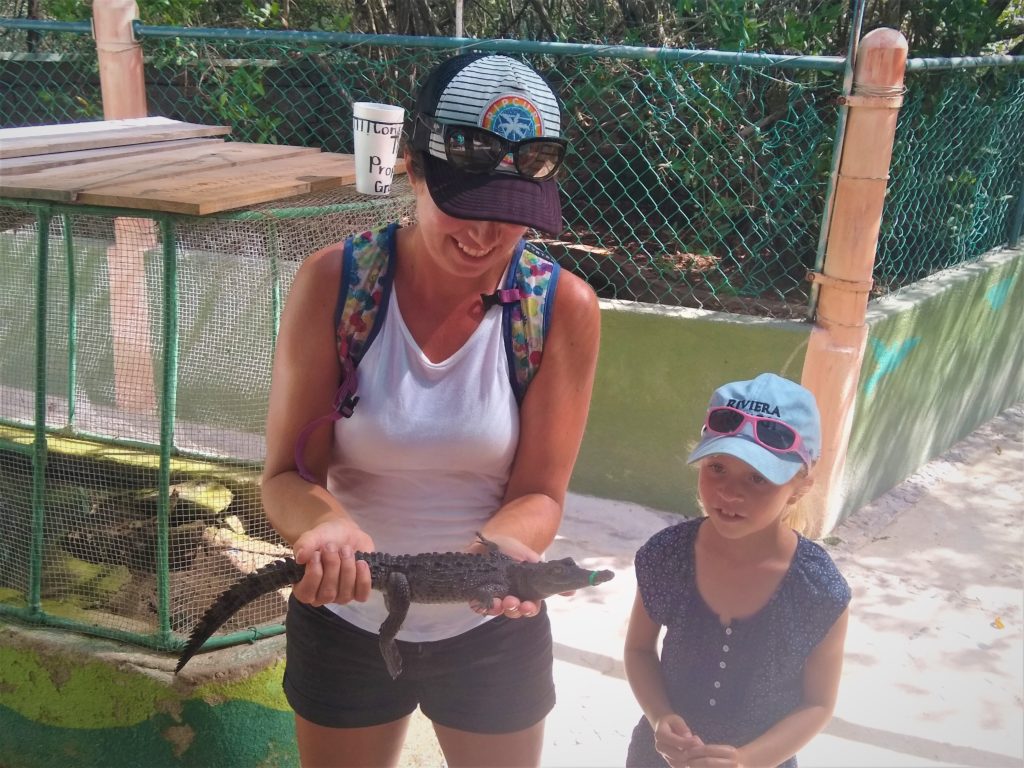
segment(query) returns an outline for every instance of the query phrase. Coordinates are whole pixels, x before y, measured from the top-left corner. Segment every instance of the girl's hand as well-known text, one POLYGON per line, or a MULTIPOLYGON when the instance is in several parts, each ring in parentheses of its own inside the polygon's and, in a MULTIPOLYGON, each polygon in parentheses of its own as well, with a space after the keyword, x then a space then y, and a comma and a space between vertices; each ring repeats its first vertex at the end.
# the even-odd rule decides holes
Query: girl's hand
POLYGON ((355 551, 374 552, 373 540, 351 521, 333 520, 320 524, 302 534, 296 541, 293 549, 296 561, 306 566, 305 574, 302 580, 294 586, 293 593, 300 602, 315 606, 321 606, 328 603, 347 603, 353 600, 364 602, 368 599, 372 587, 369 566, 365 561, 357 561, 354 556, 355 551))
POLYGON ((691 768, 743 768, 739 751, 735 747, 728 745, 708 745, 700 744, 687 751, 685 757, 685 764, 691 768))
MULTIPOLYGON (((521 601, 516 597, 510 595, 503 598, 494 598, 490 606, 482 605, 476 602, 470 604, 472 609, 478 613, 491 616, 504 615, 509 618, 530 618, 537 615, 541 608, 540 604, 532 601, 521 601)), ((485 534, 486 538, 498 546, 500 551, 518 561, 529 562, 539 562, 540 555, 515 538, 498 534, 493 535, 485 534)), ((487 546, 477 540, 466 550, 475 554, 486 554, 487 546)))
POLYGON ((685 768, 693 765, 689 758, 693 749, 703 746, 703 742, 696 736, 692 732, 681 716, 674 713, 661 717, 658 721, 654 730, 655 747, 671 768, 685 768))

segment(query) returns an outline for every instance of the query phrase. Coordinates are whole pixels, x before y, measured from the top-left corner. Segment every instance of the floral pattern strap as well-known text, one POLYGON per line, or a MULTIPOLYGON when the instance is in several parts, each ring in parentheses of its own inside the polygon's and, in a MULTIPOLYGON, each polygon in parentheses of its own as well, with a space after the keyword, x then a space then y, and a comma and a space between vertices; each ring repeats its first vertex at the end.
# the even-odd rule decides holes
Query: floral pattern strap
MULTIPOLYGON (((357 365, 376 334, 382 319, 378 312, 385 312, 392 279, 390 267, 395 224, 377 231, 370 231, 354 236, 346 243, 344 270, 345 293, 336 328, 336 343, 339 359, 357 365)), ((518 288, 520 299, 506 305, 504 332, 509 359, 511 383, 518 402, 522 401, 528 386, 541 362, 545 337, 549 326, 552 300, 560 266, 532 244, 525 244, 509 275, 510 287, 518 288)))
POLYGON ((508 306, 506 334, 510 353, 510 366, 513 372, 512 382, 518 402, 522 402, 527 388, 541 362, 545 337, 549 326, 552 301, 560 268, 558 264, 544 255, 539 248, 527 243, 521 251, 519 260, 511 277, 520 292, 520 300, 508 306))
POLYGON ((346 245, 344 266, 345 296, 336 330, 336 343, 339 359, 344 361, 348 356, 355 365, 359 360, 372 339, 376 325, 376 314, 381 308, 389 292, 391 277, 389 270, 393 227, 389 227, 374 232, 368 231, 352 237, 346 245))

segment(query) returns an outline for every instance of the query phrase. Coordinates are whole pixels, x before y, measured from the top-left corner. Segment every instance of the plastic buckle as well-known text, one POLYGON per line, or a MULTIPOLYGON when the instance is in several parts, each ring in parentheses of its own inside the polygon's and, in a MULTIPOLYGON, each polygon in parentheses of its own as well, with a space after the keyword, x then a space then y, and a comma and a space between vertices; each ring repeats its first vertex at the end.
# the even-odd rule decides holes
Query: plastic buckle
POLYGON ((519 288, 512 288, 510 289, 499 289, 489 294, 480 294, 482 303, 485 310, 493 306, 499 305, 503 306, 518 303, 521 299, 521 294, 519 288))
POLYGON ((355 407, 360 399, 358 395, 353 394, 349 394, 336 405, 336 410, 342 419, 351 417, 355 407))

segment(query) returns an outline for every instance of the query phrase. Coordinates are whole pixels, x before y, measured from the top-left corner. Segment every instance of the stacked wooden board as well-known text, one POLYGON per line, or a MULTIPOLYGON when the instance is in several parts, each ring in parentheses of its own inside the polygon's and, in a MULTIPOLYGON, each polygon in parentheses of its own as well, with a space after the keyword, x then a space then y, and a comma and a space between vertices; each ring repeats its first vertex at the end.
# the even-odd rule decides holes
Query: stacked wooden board
POLYGON ((135 119, 0 130, 0 197, 74 203, 195 215, 204 215, 273 201, 297 195, 323 192, 354 184, 355 174, 353 155, 328 153, 312 148, 224 141, 230 127, 198 125, 161 118, 135 119))

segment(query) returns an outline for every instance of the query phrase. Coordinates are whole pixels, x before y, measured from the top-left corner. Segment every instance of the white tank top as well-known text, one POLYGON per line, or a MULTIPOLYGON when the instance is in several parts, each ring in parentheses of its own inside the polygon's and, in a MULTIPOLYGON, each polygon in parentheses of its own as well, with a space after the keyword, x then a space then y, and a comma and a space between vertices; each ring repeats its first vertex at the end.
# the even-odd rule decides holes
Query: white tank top
MULTIPOLYGON (((384 324, 359 365, 359 402, 351 417, 335 422, 335 447, 327 478, 327 488, 374 541, 377 550, 393 554, 462 551, 473 541, 474 534, 498 509, 504 495, 519 437, 519 412, 510 381, 502 331, 502 307, 491 307, 466 343, 448 359, 434 364, 423 354, 402 317, 396 294, 392 289, 384 324)), ((397 638, 402 640, 422 642, 454 637, 489 620, 471 611, 467 602, 447 604, 412 604, 397 638)), ((328 608, 359 628, 376 633, 387 614, 380 591, 374 590, 366 603, 330 604, 328 608)))

